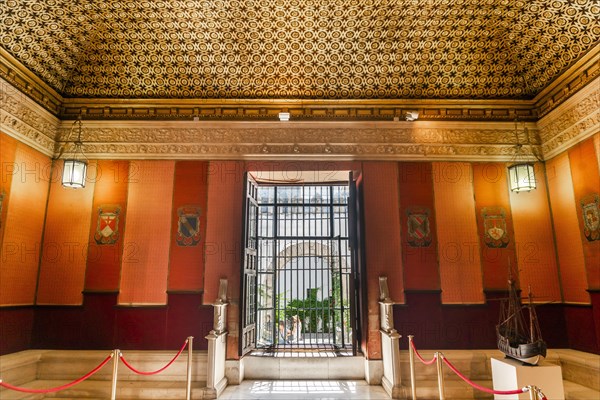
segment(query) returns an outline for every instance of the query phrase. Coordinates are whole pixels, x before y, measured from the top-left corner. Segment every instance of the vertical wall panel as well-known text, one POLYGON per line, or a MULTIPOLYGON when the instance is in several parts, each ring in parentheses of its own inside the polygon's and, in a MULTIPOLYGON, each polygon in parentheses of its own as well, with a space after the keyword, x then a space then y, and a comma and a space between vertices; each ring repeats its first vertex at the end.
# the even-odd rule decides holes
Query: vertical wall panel
MULTIPOLYGON (((90 225, 90 214, 94 189, 94 182, 88 180, 85 187, 80 189, 64 188, 60 179, 54 179, 51 184, 47 211, 37 296, 37 304, 78 305, 82 303, 82 292, 84 285, 90 225)), ((62 176, 62 161, 57 164, 58 177, 62 176)), ((95 170, 94 163, 90 162, 89 171, 95 170)))
POLYGON ((368 300, 368 355, 370 359, 381 359, 381 339, 378 333, 380 325, 379 318, 379 293, 378 276, 387 276, 390 296, 394 301, 404 302, 400 231, 399 198, 398 187, 399 183, 398 170, 398 164, 394 162, 363 162, 364 214, 365 247, 368 300))
POLYGON ((507 289, 509 265, 515 274, 516 272, 515 240, 512 221, 512 215, 510 211, 509 190, 507 179, 507 166, 503 163, 474 163, 473 172, 476 212, 479 232, 483 275, 484 289, 507 289))
POLYGON ((512 213, 520 281, 520 286, 523 290, 522 295, 526 296, 530 284, 536 301, 546 302, 551 301, 561 301, 561 295, 553 234, 553 229, 548 200, 545 172, 543 166, 536 164, 535 169, 537 184, 537 189, 528 192, 510 193, 511 211, 512 213))
POLYGON ((432 165, 428 162, 402 162, 398 164, 399 182, 399 194, 401 225, 402 255, 404 273, 405 289, 420 290, 433 290, 440 289, 439 269, 437 256, 436 224, 433 188, 432 165))
POLYGON ((594 289, 600 289, 600 173, 594 162, 597 158, 593 140, 591 138, 568 150, 575 200, 581 235, 578 237, 582 240, 589 288, 594 289))
POLYGON ((51 163, 50 159, 30 147, 19 143, 16 148, 11 186, 8 203, 11 205, 6 214, 4 239, 2 245, 2 267, 0 271, 0 305, 33 304, 35 295, 42 236, 48 191, 49 180, 51 175, 51 163))
POLYGON ((600 133, 598 133, 593 136, 593 140, 598 168, 600 171, 600 133))
POLYGON ((93 205, 91 211, 91 224, 89 234, 89 245, 85 289, 93 291, 118 291, 119 285, 123 247, 123 239, 126 225, 127 197, 129 174, 129 161, 98 160, 98 178, 95 183, 93 205), (108 222, 110 226, 106 226, 108 222))
POLYGON ((0 132, 0 215, 0 249, 3 243, 4 229, 9 205, 10 191, 14 171, 16 166, 15 161, 15 155, 18 141, 0 132))
POLYGON ((205 264, 204 304, 209 304, 215 301, 218 295, 219 279, 228 278, 228 295, 233 303, 228 308, 227 319, 228 333, 227 359, 236 359, 238 355, 238 323, 239 313, 237 305, 239 301, 241 267, 240 263, 242 226, 242 211, 244 164, 240 162, 230 161, 209 162, 208 171, 207 218, 205 264))
POLYGON ((171 244, 168 289, 176 291, 198 291, 203 289, 204 262, 203 258, 204 252, 206 223, 207 169, 208 163, 200 161, 178 161, 175 167, 175 176, 171 231, 171 244))
POLYGON ((124 236, 124 240, 119 304, 166 304, 167 275, 168 271, 172 200, 174 172, 174 161, 132 161, 130 164, 127 206, 127 226, 124 236))
POLYGON ((474 198, 471 165, 466 163, 435 162, 433 166, 435 204, 436 212, 442 300, 445 303, 482 303, 484 299, 482 281, 481 263, 474 198))

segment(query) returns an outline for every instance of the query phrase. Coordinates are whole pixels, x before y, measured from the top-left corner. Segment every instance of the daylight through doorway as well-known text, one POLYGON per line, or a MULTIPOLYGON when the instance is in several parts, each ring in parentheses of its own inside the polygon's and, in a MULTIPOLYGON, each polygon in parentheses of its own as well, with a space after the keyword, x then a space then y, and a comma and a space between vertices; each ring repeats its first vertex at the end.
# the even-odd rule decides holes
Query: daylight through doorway
POLYGON ((257 255, 256 278, 256 320, 255 341, 257 349, 286 350, 316 350, 351 349, 353 340, 352 317, 353 298, 351 285, 352 265, 348 233, 348 203, 349 189, 347 183, 335 184, 289 185, 257 186, 257 255))

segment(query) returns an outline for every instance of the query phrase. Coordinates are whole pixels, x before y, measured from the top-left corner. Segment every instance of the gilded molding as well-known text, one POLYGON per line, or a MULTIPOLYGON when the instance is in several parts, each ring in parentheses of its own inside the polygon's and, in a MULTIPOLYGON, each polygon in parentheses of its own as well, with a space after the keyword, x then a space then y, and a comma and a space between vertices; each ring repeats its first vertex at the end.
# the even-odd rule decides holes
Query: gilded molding
POLYGON ((2 111, 0 114, 0 130, 5 133, 16 138, 22 142, 27 144, 38 150, 44 154, 49 156, 54 153, 55 139, 59 124, 59 120, 26 96, 20 91, 6 81, 0 78, 0 108, 2 111))
POLYGON ((2 78, 12 86, 17 88, 36 102, 48 111, 55 115, 59 114, 60 109, 63 99, 60 95, 44 82, 19 62, 4 49, 0 46, 0 79, 2 78))
POLYGON ((543 144, 542 149, 545 158, 548 159, 557 155, 579 142, 600 131, 600 77, 597 78, 538 122, 539 134, 543 144))
MULTIPOLYGON (((83 130, 86 154, 91 158, 107 158, 234 159, 314 158, 325 159, 418 159, 486 160, 508 161, 512 158, 516 142, 514 123, 426 122, 318 123, 285 123, 259 122, 251 123, 155 122, 130 122, 86 121, 83 130)), ((59 130, 60 142, 64 141, 70 130, 70 123, 64 122, 59 130)), ((534 123, 524 124, 531 132, 533 137, 538 138, 534 123)), ((524 131, 519 127, 519 142, 525 142, 524 131)))

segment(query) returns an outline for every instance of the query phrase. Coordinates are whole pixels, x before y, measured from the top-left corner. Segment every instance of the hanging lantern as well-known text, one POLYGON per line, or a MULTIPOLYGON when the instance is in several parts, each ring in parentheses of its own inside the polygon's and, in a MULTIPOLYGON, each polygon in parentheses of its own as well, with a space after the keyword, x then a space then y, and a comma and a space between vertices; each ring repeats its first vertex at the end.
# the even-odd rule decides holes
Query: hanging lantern
POLYGON ((509 176, 509 180, 510 190, 514 192, 518 192, 529 191, 536 189, 536 181, 534 168, 534 164, 530 163, 522 162, 524 163, 515 163, 508 167, 509 176))
POLYGON ((82 149, 83 145, 81 141, 82 126, 81 125, 81 120, 79 117, 74 123, 69 135, 69 139, 76 124, 78 125, 78 136, 77 141, 74 142, 74 150, 70 158, 65 158, 63 165, 62 184, 64 187, 77 188, 84 188, 86 183, 87 161, 82 149))

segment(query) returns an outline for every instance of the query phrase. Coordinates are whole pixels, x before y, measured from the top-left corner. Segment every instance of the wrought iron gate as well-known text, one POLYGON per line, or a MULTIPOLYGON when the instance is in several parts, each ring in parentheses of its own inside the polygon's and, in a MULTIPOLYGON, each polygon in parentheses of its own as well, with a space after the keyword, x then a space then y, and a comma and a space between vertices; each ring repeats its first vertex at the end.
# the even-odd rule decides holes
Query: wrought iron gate
POLYGON ((308 186, 279 185, 275 186, 259 186, 257 190, 257 201, 258 207, 256 287, 256 348, 299 349, 355 349, 353 336, 355 321, 353 309, 354 295, 354 284, 352 262, 349 239, 349 214, 348 203, 349 189, 347 184, 308 186))

